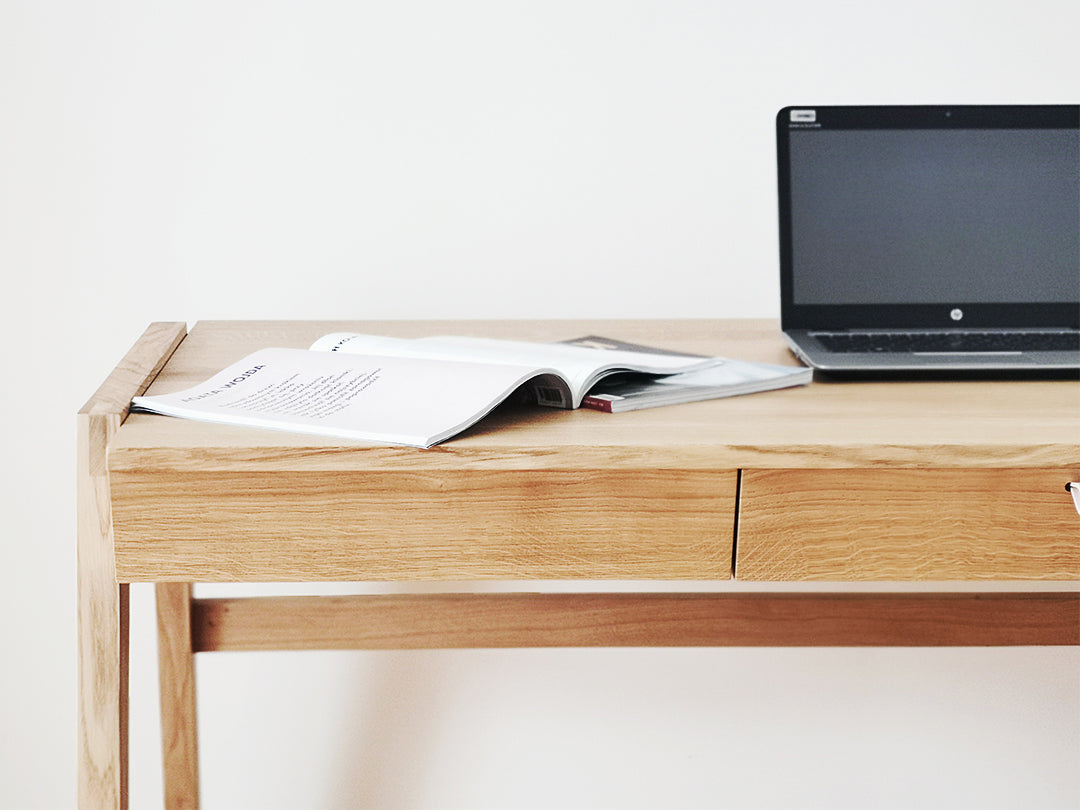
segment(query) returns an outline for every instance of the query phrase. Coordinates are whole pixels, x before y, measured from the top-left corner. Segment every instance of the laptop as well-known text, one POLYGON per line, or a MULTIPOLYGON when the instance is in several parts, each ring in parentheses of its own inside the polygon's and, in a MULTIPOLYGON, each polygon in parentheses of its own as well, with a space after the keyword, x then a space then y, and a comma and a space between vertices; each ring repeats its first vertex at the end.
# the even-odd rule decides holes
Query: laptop
POLYGON ((783 108, 777 115, 782 330, 791 348, 805 363, 828 373, 1053 371, 1071 374, 1080 367, 1080 105, 1026 106, 799 106, 783 108))

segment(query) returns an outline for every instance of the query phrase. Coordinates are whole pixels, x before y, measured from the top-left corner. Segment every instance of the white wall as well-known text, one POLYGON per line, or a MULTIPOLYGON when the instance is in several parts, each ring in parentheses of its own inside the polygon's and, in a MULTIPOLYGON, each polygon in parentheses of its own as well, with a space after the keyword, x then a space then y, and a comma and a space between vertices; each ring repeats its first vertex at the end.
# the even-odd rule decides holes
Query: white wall
MULTIPOLYGON (((344 2, 0 0, 0 342, 4 373, 0 623, 0 807, 18 809, 71 807, 75 790, 74 413, 149 320, 243 318, 771 316, 777 311, 772 115, 786 103, 1077 102, 1080 91, 1074 44, 1080 9, 1072 0, 867 3, 766 0, 754 4, 585 0, 569 2, 344 2)), ((547 651, 217 656, 199 664, 205 808, 392 807, 1076 808, 1080 794, 1080 655, 1072 649, 969 650, 547 651)), ((133 588, 133 809, 160 802, 151 593, 133 588)))

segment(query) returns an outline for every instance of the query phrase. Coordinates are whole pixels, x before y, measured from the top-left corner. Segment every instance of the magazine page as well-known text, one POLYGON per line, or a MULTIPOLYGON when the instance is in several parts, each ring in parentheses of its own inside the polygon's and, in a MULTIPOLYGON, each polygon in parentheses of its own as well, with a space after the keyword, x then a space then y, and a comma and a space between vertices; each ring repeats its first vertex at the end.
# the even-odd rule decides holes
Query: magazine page
POLYGON ((812 381, 812 370, 804 367, 774 365, 731 359, 727 359, 723 364, 702 370, 662 377, 644 377, 640 375, 628 375, 608 379, 595 386, 583 400, 582 406, 613 413, 631 410, 734 396, 805 385, 812 381))
MULTIPOLYGON (((627 374, 607 378, 593 387, 582 401, 582 406, 611 413, 741 395, 804 385, 812 382, 812 369, 800 366, 788 366, 716 357, 715 364, 705 368, 661 377, 627 374)), ((662 350, 596 335, 590 335, 569 340, 567 344, 588 346, 603 350, 656 353, 662 350)))
POLYGON ((410 340, 349 333, 335 333, 322 337, 311 346, 312 350, 342 353, 359 352, 385 352, 403 356, 457 360, 555 369, 570 386, 572 400, 563 407, 578 408, 586 392, 600 379, 609 374, 630 371, 661 375, 677 373, 706 368, 721 362, 716 358, 707 358, 662 352, 628 351, 595 348, 564 343, 544 343, 455 336, 438 336, 410 340))
POLYGON ((273 348, 257 351, 199 385, 177 393, 134 398, 132 409, 204 421, 278 429, 359 440, 429 447, 454 435, 478 421, 525 382, 539 375, 551 375, 551 369, 406 357, 378 356, 273 348))

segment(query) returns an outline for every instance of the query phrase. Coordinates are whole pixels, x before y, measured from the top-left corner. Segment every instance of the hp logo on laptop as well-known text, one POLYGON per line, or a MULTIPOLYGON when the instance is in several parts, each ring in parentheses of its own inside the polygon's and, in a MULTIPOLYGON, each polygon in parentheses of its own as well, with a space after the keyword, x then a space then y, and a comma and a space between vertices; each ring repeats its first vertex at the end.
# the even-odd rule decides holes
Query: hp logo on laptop
POLYGON ((959 308, 953 308, 950 312, 950 316, 953 321, 960 321, 964 315, 963 311, 959 308))

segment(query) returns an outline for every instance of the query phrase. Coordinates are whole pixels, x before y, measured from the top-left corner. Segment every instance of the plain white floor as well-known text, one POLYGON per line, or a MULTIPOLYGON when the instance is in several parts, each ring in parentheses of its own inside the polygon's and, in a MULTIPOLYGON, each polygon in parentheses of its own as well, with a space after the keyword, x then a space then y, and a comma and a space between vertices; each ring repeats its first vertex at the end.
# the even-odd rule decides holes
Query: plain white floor
MULTIPOLYGON (((14 810, 71 807, 75 792, 74 413, 149 321, 251 318, 729 317, 777 315, 773 115, 784 104, 869 103, 1072 102, 1080 96, 1074 44, 1080 9, 1066 0, 878 4, 773 0, 742 6, 705 2, 340 2, 0 0, 0 262, 7 292, 0 296, 0 340, 6 384, 0 520, 0 648, 0 806, 14 810)), ((1075 808, 1080 806, 1080 651, 1024 648, 953 650, 679 650, 226 654, 199 661, 204 808, 712 808, 1075 808)), ((133 588, 132 671, 132 808, 160 806, 152 593, 133 588)))

